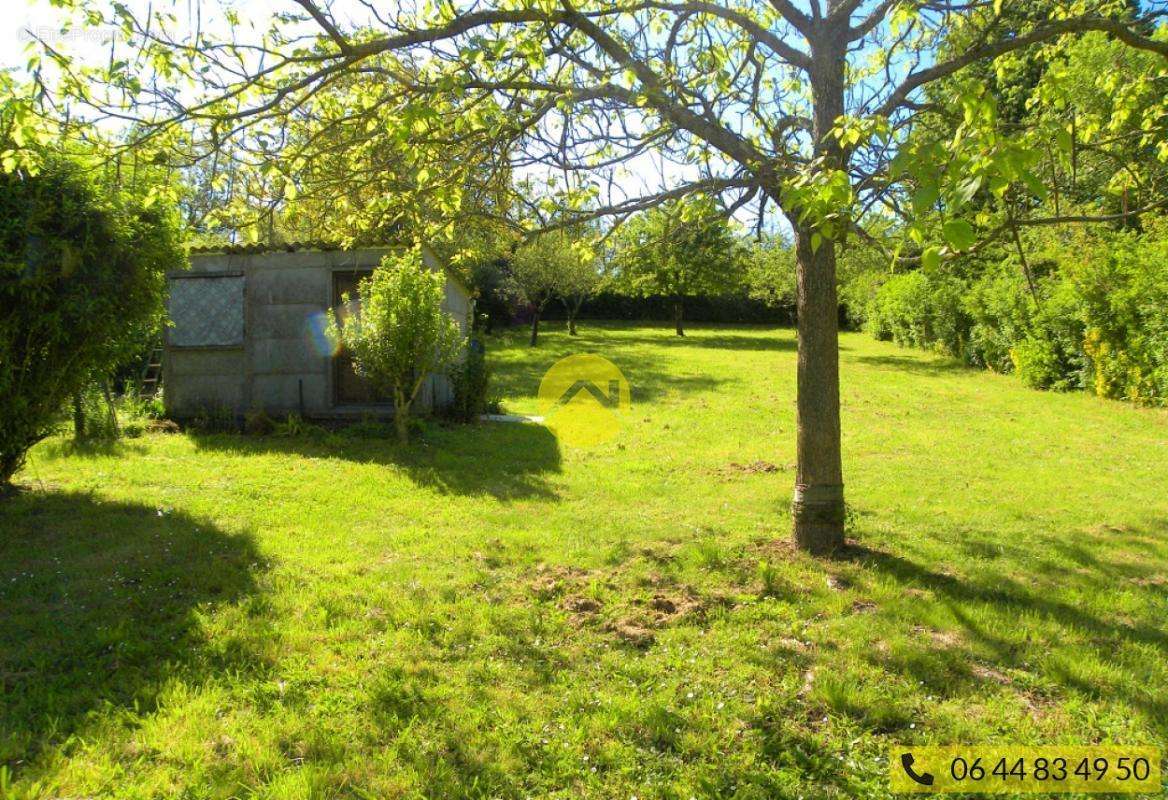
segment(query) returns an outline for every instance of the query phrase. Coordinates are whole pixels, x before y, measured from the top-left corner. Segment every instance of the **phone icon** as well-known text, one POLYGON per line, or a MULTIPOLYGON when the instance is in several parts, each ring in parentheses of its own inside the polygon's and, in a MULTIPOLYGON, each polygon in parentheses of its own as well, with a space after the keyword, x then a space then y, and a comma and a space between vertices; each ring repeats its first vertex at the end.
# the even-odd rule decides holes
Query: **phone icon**
POLYGON ((926 786, 932 786, 934 782, 934 776, 930 773, 926 772, 919 774, 911 768, 915 760, 911 753, 905 753, 900 756, 900 760, 903 768, 908 777, 918 784, 926 786))

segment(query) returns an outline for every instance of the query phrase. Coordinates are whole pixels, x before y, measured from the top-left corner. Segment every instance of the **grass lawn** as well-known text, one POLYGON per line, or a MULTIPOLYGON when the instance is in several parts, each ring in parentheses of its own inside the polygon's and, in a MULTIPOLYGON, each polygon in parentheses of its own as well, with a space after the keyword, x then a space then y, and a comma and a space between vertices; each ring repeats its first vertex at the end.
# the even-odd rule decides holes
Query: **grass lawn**
POLYGON ((151 434, 107 449, 76 451, 61 439, 39 445, 20 477, 30 490, 0 505, 0 797, 249 798, 353 797, 805 798, 886 796, 886 747, 895 742, 1165 743, 1168 727, 1168 414, 1079 395, 1050 394, 853 334, 842 339, 844 452, 853 544, 842 558, 816 561, 787 546, 794 453, 794 337, 789 330, 696 327, 681 341, 664 328, 584 325, 574 340, 555 328, 530 350, 522 330, 492 342, 491 356, 507 410, 534 414, 540 374, 564 354, 596 351, 620 365, 632 385, 633 408, 618 439, 592 450, 561 448, 544 427, 530 425, 428 426, 414 445, 335 432, 293 438, 151 434))

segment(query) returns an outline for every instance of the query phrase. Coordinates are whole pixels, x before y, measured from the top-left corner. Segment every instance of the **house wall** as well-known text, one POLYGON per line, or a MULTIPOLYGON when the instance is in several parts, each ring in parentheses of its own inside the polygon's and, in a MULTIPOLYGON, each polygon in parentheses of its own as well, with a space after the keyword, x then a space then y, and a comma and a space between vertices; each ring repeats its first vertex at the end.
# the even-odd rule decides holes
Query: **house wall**
MULTIPOLYGON (((375 268, 387 249, 365 249, 354 251, 312 251, 191 255, 191 271, 170 274, 171 282, 205 276, 243 275, 243 335, 240 344, 208 347, 178 346, 181 331, 170 330, 164 361, 164 396, 168 413, 175 418, 190 417, 207 410, 223 410, 237 416, 260 408, 275 416, 295 412, 312 417, 358 417, 393 413, 391 406, 336 406, 331 353, 324 335, 325 311, 332 303, 333 272, 375 268)), ((423 386, 415 406, 423 413, 449 402, 453 395, 448 377, 434 375, 423 386)), ((448 275, 443 308, 458 320, 465 334, 469 327, 470 300, 467 291, 448 275)), ((442 269, 434 254, 424 247, 425 262, 435 271, 442 269)), ((171 308, 173 318, 180 318, 182 309, 171 308)))

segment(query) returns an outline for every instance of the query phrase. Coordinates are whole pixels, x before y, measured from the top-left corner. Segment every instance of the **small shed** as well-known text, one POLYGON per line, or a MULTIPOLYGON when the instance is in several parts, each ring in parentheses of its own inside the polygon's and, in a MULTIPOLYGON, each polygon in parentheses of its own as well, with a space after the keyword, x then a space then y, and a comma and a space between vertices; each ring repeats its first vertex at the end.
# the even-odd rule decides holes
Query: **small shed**
MULTIPOLYGON (((241 416, 249 411, 262 410, 274 416, 295 413, 314 418, 356 418, 392 415, 392 401, 375 396, 354 370, 352 362, 326 335, 326 309, 339 307, 344 294, 356 295, 359 280, 372 272, 391 248, 336 249, 318 243, 286 245, 275 248, 254 245, 191 252, 191 269, 168 273, 168 310, 171 323, 167 330, 163 363, 165 405, 169 416, 180 419, 207 413, 241 416)), ((455 318, 465 334, 470 329, 471 294, 428 247, 421 248, 425 265, 446 275, 444 310, 455 318)), ((414 408, 425 414, 452 401, 450 378, 432 374, 422 387, 414 408)))

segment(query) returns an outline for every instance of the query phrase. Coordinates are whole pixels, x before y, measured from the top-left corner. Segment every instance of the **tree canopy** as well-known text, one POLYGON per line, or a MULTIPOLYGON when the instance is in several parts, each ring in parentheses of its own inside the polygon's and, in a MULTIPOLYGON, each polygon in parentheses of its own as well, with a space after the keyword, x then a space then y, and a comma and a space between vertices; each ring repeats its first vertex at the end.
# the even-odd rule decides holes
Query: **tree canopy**
POLYGON ((677 335, 684 336, 683 309, 685 297, 725 294, 740 288, 743 259, 742 249, 724 217, 708 198, 700 197, 677 201, 670 201, 635 216, 620 229, 616 237, 613 258, 618 286, 633 294, 665 296, 672 301, 674 312, 674 322, 677 335))

